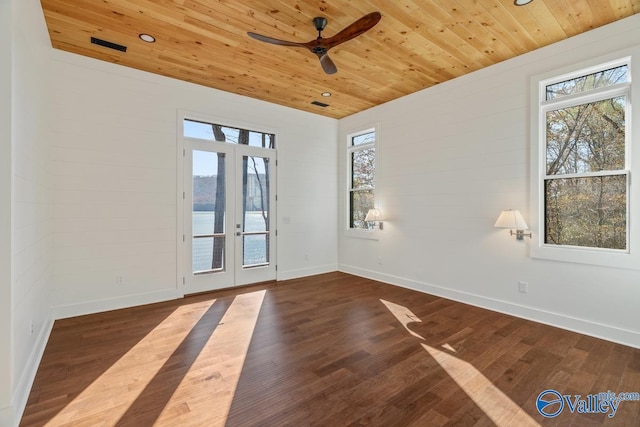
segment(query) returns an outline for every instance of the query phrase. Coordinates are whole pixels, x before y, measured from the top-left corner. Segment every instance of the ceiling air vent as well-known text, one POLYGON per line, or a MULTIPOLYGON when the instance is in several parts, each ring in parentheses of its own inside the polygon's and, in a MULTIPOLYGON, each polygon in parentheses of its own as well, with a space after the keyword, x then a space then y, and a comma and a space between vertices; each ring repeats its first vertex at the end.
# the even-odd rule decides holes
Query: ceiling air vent
POLYGON ((318 101, 314 101, 310 103, 312 104, 323 108, 325 108, 329 106, 329 104, 323 103, 318 101))
POLYGON ((127 48, 126 46, 121 45, 111 42, 100 39, 93 37, 91 37, 91 43, 105 47, 123 52, 126 52, 127 48))

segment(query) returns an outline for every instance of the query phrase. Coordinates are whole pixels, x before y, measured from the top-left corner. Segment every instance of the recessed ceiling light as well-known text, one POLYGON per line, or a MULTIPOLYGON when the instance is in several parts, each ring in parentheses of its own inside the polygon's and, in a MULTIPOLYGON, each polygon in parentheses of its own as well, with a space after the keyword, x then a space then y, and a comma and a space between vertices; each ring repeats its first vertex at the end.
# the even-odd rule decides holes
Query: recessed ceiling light
POLYGON ((144 33, 140 34, 139 33, 139 38, 144 41, 148 43, 154 43, 156 40, 154 36, 144 33))
POLYGON ((514 4, 517 6, 523 6, 528 4, 533 0, 514 0, 514 4))
POLYGON ((323 92, 320 94, 324 97, 330 97, 332 95, 331 92, 323 92))

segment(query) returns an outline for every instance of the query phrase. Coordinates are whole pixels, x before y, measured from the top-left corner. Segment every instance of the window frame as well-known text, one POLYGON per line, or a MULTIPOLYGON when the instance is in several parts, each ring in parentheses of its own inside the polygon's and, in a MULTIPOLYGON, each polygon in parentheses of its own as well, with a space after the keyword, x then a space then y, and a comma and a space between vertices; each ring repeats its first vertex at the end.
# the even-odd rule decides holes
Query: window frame
POLYGON ((634 80, 640 80, 633 72, 640 69, 640 49, 635 48, 622 52, 614 53, 610 55, 531 77, 531 167, 530 171, 531 199, 531 228, 533 235, 531 250, 531 258, 623 268, 640 269, 640 239, 634 231, 640 223, 640 211, 634 202, 640 195, 631 178, 635 174, 640 163, 640 143, 633 144, 633 135, 640 134, 640 115, 632 115, 632 98, 639 99, 640 83, 633 84, 634 80), (620 95, 626 96, 625 117, 625 169, 574 174, 556 175, 552 177, 561 178, 626 175, 627 229, 626 249, 612 249, 549 244, 545 243, 545 181, 548 177, 546 173, 546 112, 615 97, 620 95), (546 101, 546 87, 552 84, 616 67, 627 64, 629 78, 627 82, 570 95, 546 101))
POLYGON ((346 179, 345 220, 345 233, 347 236, 377 239, 378 228, 351 228, 351 195, 354 190, 352 186, 353 184, 353 173, 351 157, 354 152, 361 151, 373 148, 375 153, 374 160, 374 170, 373 185, 371 189, 373 192, 374 207, 378 207, 377 190, 377 179, 378 157, 379 153, 378 149, 379 131, 377 124, 372 126, 365 126, 356 131, 348 132, 346 139, 346 159, 347 165, 346 169, 347 173, 346 179), (357 137, 369 133, 375 133, 374 141, 357 145, 353 145, 352 140, 357 137))

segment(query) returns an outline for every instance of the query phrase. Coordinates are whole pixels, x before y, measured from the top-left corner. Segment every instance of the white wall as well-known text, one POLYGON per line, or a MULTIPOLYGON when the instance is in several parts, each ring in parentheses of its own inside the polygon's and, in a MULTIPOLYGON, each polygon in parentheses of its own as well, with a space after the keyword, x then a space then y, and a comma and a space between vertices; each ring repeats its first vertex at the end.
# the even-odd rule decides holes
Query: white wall
POLYGON ((280 279, 337 269, 336 203, 337 171, 335 142, 337 131, 336 120, 170 79, 59 51, 54 51, 50 143, 54 193, 54 304, 57 318, 170 298, 182 294, 176 279, 178 269, 176 241, 177 201, 177 115, 179 110, 194 112, 232 126, 237 123, 276 130, 278 146, 278 275, 280 279), (124 284, 116 284, 116 276, 124 277, 124 284), (302 256, 308 249, 309 261, 302 256))
POLYGON ((502 209, 518 208, 529 221, 529 88, 531 76, 631 46, 640 40, 640 14, 624 20, 352 116, 339 122, 340 211, 339 266, 341 270, 506 312, 640 347, 640 270, 625 270, 530 259, 528 247, 531 241, 517 242, 506 231, 494 228, 493 224, 502 209), (379 207, 388 219, 378 241, 351 238, 344 235, 346 165, 344 151, 347 132, 379 123, 378 165, 376 179, 379 207), (529 293, 518 293, 518 281, 529 282, 529 293))
POLYGON ((10 425, 13 416, 11 404, 12 385, 11 374, 11 219, 11 76, 12 52, 12 26, 13 0, 0 0, 0 425, 10 425))
POLYGON ((51 306, 51 200, 48 145, 49 141, 49 110, 48 101, 50 44, 40 4, 36 1, 15 1, 13 15, 12 107, 12 185, 11 270, 12 380, 13 406, 17 416, 25 403, 52 325, 51 306))

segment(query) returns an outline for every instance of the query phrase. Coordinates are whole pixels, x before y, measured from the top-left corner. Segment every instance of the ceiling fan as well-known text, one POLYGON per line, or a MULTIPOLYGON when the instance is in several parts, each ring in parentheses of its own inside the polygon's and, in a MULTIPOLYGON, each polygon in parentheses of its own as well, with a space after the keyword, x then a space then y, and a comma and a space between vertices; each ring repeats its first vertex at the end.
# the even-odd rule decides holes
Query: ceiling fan
POLYGON ((332 37, 326 38, 322 38, 322 32, 327 24, 327 19, 323 17, 317 17, 313 19, 313 24, 318 32, 318 38, 305 43, 280 40, 251 32, 246 34, 257 40, 281 46, 300 47, 307 48, 319 58, 323 70, 328 74, 333 74, 337 72, 337 67, 328 55, 328 51, 332 48, 351 39, 352 39, 367 31, 377 24, 381 18, 380 12, 373 12, 366 15, 354 22, 332 37))

